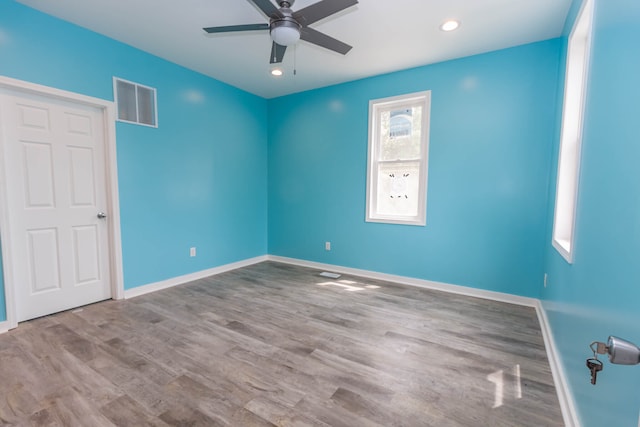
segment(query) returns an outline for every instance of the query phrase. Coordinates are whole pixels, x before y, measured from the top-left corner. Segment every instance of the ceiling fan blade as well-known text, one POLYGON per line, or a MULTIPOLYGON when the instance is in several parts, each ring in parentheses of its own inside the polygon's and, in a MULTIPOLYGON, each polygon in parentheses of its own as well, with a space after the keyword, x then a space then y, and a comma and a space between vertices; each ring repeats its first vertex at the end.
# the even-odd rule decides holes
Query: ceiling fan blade
POLYGON ((293 16, 301 25, 306 26, 311 24, 354 5, 358 4, 358 0, 322 0, 293 13, 293 16))
POLYGON ((271 64, 276 63, 281 63, 283 59, 287 47, 285 46, 280 45, 274 42, 272 44, 272 48, 270 58, 270 62, 271 64))
POLYGON ((230 32, 245 31, 264 30, 269 29, 269 24, 264 23, 262 24, 258 24, 236 25, 230 26, 210 27, 204 28, 202 29, 208 33, 219 33, 230 32))
POLYGON ((269 0, 249 0, 253 3, 268 17, 273 18, 282 17, 282 14, 278 8, 269 0))
POLYGON ((318 31, 308 27, 303 27, 301 30, 301 39, 306 41, 317 45, 344 55, 349 52, 353 47, 318 31))

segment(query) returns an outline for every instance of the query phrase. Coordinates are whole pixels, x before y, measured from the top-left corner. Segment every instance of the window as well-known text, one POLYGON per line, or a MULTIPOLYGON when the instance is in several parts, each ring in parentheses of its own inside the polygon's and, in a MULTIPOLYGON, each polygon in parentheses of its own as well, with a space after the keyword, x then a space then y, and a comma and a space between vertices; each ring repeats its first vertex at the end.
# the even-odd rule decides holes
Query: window
POLYGON ((586 94, 587 79, 593 10, 593 0, 586 0, 579 13, 569 39, 566 68, 562 124, 556 193, 556 198, 552 244, 569 263, 573 263, 573 250, 576 209, 578 193, 579 169, 584 109, 586 94))
POLYGON ((119 121, 134 123, 148 126, 157 127, 156 89, 120 79, 114 77, 114 90, 117 107, 117 117, 119 121))
POLYGON ((430 90, 401 96, 369 101, 369 135, 366 221, 415 225, 426 225, 426 197, 429 130, 430 90))

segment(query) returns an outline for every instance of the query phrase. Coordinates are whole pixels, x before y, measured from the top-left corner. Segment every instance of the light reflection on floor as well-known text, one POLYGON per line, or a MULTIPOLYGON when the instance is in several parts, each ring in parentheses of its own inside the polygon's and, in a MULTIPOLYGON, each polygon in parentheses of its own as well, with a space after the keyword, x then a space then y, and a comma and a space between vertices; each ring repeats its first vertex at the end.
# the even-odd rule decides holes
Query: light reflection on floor
MULTIPOLYGON (((513 368, 513 373, 512 377, 514 381, 511 388, 511 384, 506 384, 504 370, 498 370, 488 375, 485 379, 495 384, 494 402, 492 408, 495 409, 504 405, 505 395, 505 385, 509 389, 513 389, 513 397, 516 399, 522 399, 522 391, 520 365, 516 364, 513 368)), ((354 292, 366 290, 380 289, 380 286, 360 283, 352 280, 343 279, 339 280, 322 282, 317 284, 319 286, 331 286, 339 288, 349 292, 354 292)), ((507 379, 511 376, 506 376, 507 379)))
POLYGON ((372 290, 373 289, 379 289, 381 286, 373 285, 368 285, 357 282, 350 280, 342 279, 344 280, 330 281, 326 282, 318 283, 319 286, 333 286, 338 287, 351 292, 360 291, 368 289, 372 290))
MULTIPOLYGON (((487 380, 495 384, 495 389, 493 409, 501 407, 504 403, 505 395, 505 376, 503 370, 499 370, 487 375, 487 380)), ((516 364, 513 369, 513 374, 514 382, 513 387, 514 399, 522 399, 521 377, 520 372, 520 365, 516 364)))

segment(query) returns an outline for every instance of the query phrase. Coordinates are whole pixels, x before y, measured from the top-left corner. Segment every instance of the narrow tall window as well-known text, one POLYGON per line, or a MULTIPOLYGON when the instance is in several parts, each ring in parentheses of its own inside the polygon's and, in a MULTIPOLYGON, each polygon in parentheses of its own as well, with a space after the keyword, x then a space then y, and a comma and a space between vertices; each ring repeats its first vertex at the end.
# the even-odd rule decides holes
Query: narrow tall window
POLYGON ((593 13, 593 0, 586 0, 583 4, 570 35, 567 55, 561 138, 557 177, 556 198, 552 244, 569 263, 573 263, 573 256, 576 209, 578 194, 579 169, 587 83, 588 79, 589 55, 591 40, 591 32, 593 13))
POLYGON ((117 117, 119 121, 134 123, 153 127, 157 127, 156 89, 120 79, 114 77, 114 91, 117 108, 117 117))
POLYGON ((369 135, 366 221, 415 225, 426 225, 426 205, 430 101, 430 90, 396 97, 374 100, 369 102, 369 135))

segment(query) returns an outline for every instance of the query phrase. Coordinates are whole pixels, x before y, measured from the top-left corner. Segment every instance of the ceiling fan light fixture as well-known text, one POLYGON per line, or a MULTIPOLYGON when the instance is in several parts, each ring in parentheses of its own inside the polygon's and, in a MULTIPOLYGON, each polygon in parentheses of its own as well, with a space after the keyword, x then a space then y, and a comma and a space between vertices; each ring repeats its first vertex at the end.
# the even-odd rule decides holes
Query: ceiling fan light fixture
POLYGON ((448 20, 441 24, 440 29, 443 31, 447 32, 456 30, 460 25, 460 22, 456 20, 448 20))
POLYGON ((270 34, 273 41, 277 44, 283 46, 289 46, 295 44, 300 38, 300 27, 298 23, 292 20, 283 19, 278 21, 273 22, 270 34))
POLYGON ((280 68, 273 68, 270 73, 271 73, 272 76, 279 77, 283 75, 283 70, 280 68))

